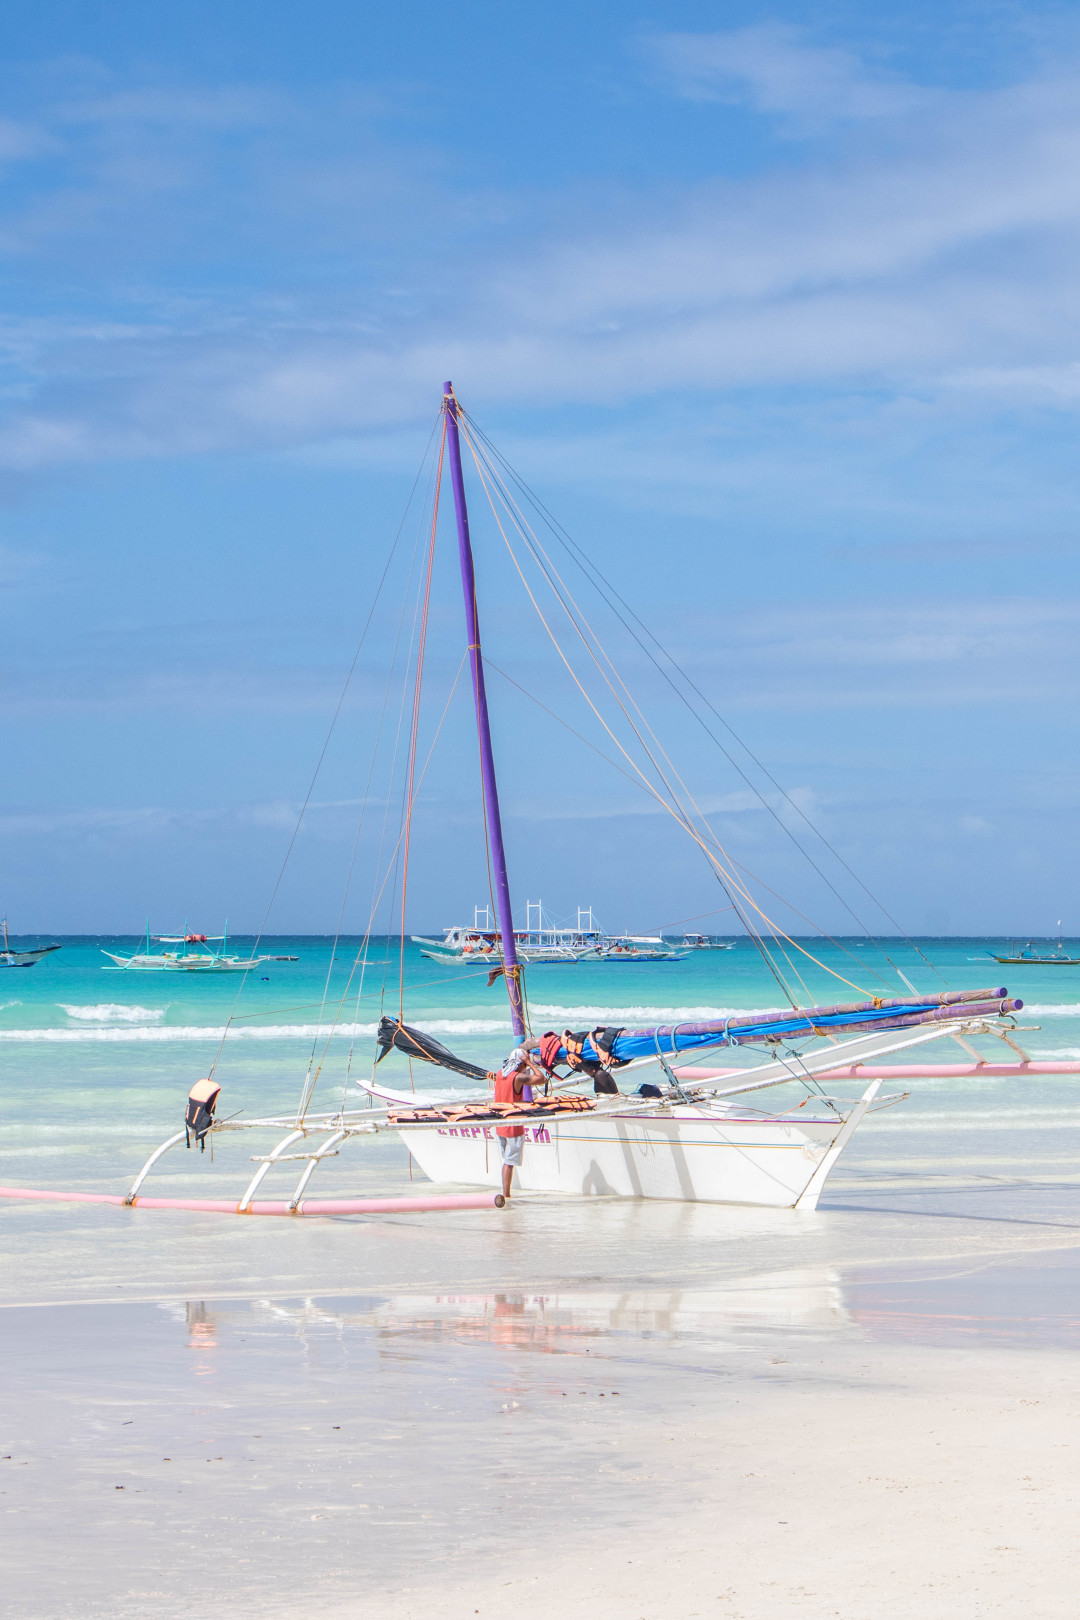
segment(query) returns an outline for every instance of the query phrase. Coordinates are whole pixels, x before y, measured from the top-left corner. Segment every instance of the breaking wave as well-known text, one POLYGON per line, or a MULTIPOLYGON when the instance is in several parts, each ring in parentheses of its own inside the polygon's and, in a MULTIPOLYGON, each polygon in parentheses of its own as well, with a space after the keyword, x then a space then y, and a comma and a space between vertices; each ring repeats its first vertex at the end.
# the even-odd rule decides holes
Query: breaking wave
MULTIPOLYGON (((0 1029, 0 1041, 71 1044, 92 1042, 121 1043, 151 1043, 219 1041, 223 1032, 221 1026, 178 1025, 174 1026, 110 1026, 103 1027, 0 1029)), ((255 1027, 240 1025, 229 1028, 226 1037, 229 1041, 265 1042, 326 1037, 331 1031, 330 1024, 309 1023, 255 1027)), ((436 1035, 508 1034, 511 1028, 509 1020, 475 1019, 433 1019, 415 1021, 415 1027, 436 1035)), ((378 1024, 373 1023, 339 1023, 334 1030, 335 1037, 374 1037, 378 1024)))
POLYGON ((563 1023, 567 1026, 603 1023, 613 1024, 639 1020, 660 1023, 714 1020, 751 1014, 779 1013, 789 1009, 774 1007, 721 1007, 709 1006, 683 1007, 633 1006, 629 1007, 569 1006, 545 1005, 531 1001, 531 1010, 537 1017, 563 1023))
POLYGON ((105 1003, 104 1004, 82 1005, 60 1004, 69 1017, 85 1022, 138 1024, 163 1019, 166 1008, 153 1009, 125 1004, 105 1003))

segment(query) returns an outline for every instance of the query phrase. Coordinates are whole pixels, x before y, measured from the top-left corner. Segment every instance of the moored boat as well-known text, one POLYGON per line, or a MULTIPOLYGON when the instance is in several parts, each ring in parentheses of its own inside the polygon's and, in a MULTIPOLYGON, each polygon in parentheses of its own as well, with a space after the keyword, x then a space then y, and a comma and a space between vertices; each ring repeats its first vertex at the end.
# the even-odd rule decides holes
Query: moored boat
POLYGON ((1029 940, 1023 950, 1014 945, 1012 954, 1001 955, 990 953, 993 960, 1004 965, 1080 966, 1080 957, 1070 956, 1065 950, 1063 940, 1059 932, 1056 948, 1052 952, 1038 951, 1033 941, 1029 940))
POLYGON ((59 944, 53 944, 21 950, 11 946, 6 915, 0 922, 3 934, 3 946, 0 952, 0 967, 30 967, 35 965, 45 956, 62 948, 59 944))
POLYGON ((125 953, 102 951, 114 965, 102 971, 154 971, 200 973, 246 972, 268 961, 297 961, 297 956, 256 955, 245 957, 227 953, 227 923, 223 935, 217 936, 186 932, 176 936, 152 936, 147 928, 144 948, 140 951, 125 953), (196 949, 152 950, 154 944, 162 946, 192 947, 196 949))
MULTIPOLYGON (((591 908, 579 907, 575 925, 558 925, 545 918, 540 902, 526 901, 527 926, 514 932, 516 961, 529 965, 586 963, 661 962, 682 960, 686 953, 660 936, 610 935, 595 923, 591 908)), ((473 926, 454 925, 445 929, 442 940, 412 934, 411 938, 425 958, 448 965, 479 962, 500 965, 503 960, 501 932, 492 925, 490 908, 475 907, 473 926)))

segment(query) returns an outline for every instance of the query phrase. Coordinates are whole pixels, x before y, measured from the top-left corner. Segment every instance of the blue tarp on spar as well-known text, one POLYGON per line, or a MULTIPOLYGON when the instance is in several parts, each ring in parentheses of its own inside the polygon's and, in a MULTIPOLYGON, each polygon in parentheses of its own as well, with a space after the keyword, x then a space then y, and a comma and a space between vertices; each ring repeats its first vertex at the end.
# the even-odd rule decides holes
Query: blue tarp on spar
MULTIPOLYGON (((679 1023, 619 1031, 609 1046, 614 1059, 624 1062, 661 1054, 669 1056, 718 1045, 737 1045, 777 1038, 805 1038, 815 1034, 898 1029, 928 1023, 1008 1015, 1023 1008, 1022 1000, 1008 998, 1005 987, 997 989, 946 993, 937 996, 884 999, 861 1004, 803 1009, 769 1015, 737 1014, 725 1019, 679 1023)), ((586 1039, 582 1055, 586 1062, 602 1064, 605 1060, 591 1039, 586 1039)))

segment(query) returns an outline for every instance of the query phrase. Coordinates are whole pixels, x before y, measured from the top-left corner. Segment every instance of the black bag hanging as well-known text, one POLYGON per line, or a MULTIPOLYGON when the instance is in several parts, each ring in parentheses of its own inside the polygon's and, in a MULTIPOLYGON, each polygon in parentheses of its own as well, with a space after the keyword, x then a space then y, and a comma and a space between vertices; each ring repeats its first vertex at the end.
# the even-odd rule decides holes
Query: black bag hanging
POLYGON ((197 1080, 189 1092, 185 1117, 185 1134, 186 1146, 190 1148, 192 1134, 201 1151, 205 1151, 205 1137, 214 1124, 214 1115, 221 1088, 218 1083, 209 1078, 197 1080))

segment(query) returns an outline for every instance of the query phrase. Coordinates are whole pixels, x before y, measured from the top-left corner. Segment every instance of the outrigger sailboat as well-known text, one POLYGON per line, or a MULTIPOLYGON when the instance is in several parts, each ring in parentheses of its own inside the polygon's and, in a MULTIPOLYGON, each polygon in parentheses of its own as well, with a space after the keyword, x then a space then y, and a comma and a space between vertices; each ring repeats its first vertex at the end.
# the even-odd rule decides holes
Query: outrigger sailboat
POLYGON ((152 936, 147 925, 144 949, 136 952, 118 953, 101 950, 114 965, 102 971, 159 971, 197 973, 247 972, 267 961, 297 961, 297 956, 258 955, 245 958, 227 951, 228 935, 226 922, 224 935, 216 936, 188 932, 175 936, 152 936), (152 944, 187 948, 152 950, 152 944))
POLYGON ((1037 950, 1033 941, 1029 940, 1023 950, 1014 945, 1012 953, 999 955, 991 953, 992 959, 1000 964, 1011 965, 1073 966, 1080 965, 1080 957, 1072 956, 1065 950, 1063 939, 1060 932, 1061 924, 1059 920, 1059 933, 1055 950, 1051 952, 1037 950))
MULTIPOLYGON (((548 1033, 549 1094, 516 1104, 493 1103, 488 1070, 458 1057, 404 1017, 404 937, 399 1014, 381 1018, 371 1077, 361 1083, 364 1104, 317 1112, 312 1105, 321 1065, 309 1063, 295 1113, 216 1119, 220 1087, 214 1070, 192 1088, 185 1124, 152 1153, 126 1194, 40 1193, 0 1188, 0 1195, 207 1209, 245 1214, 296 1215, 502 1204, 497 1130, 511 1121, 526 1131, 527 1148, 517 1182, 524 1190, 814 1209, 832 1169, 866 1115, 909 1094, 882 1086, 930 1075, 993 1077, 1080 1073, 1080 1061, 1032 1061, 1016 1040, 1021 1003, 1003 987, 902 996, 865 994, 835 1005, 807 1005, 789 993, 789 1009, 690 1021, 548 1033), (314 1171, 354 1138, 396 1132, 433 1183, 486 1190, 380 1201, 357 1199, 311 1200, 306 1192, 314 1171), (213 1199, 148 1198, 142 1190, 148 1177, 174 1147, 252 1131, 279 1134, 237 1197, 213 1199), (469 1083, 465 1091, 405 1092, 378 1083, 374 1067, 393 1053, 440 1068, 469 1083), (959 1041, 971 1061, 949 1065, 908 1062, 921 1048, 944 1037, 959 1041), (299 1162, 301 1175, 290 1196, 270 1201, 259 1195, 270 1172, 299 1162), (986 1061, 970 1043, 981 1037, 994 1037, 1010 1050, 1007 1062, 986 1061), (703 1066, 700 1059, 752 1055, 750 1065, 703 1066), (795 1099, 775 1094, 778 1087, 795 1088, 795 1099), (837 1082, 849 1095, 824 1090, 837 1082), (641 1083, 627 1095, 628 1077, 641 1083)), ((466 436, 487 491, 498 482, 495 466, 477 453, 482 440, 446 383, 424 598, 426 614, 444 455, 450 467, 496 926, 502 957, 489 976, 504 983, 515 1046, 531 1039, 522 963, 518 957, 486 690, 472 547, 460 442, 466 436)), ((769 940, 825 968, 804 946, 768 920, 704 823, 664 803, 705 854, 740 921, 770 963, 769 940)), ((416 724, 425 631, 421 630, 415 668, 413 729, 402 832, 401 921, 404 917, 411 812, 418 788, 415 770, 416 724)))
POLYGON ((60 944, 54 944, 22 950, 11 947, 6 916, 0 920, 3 936, 3 945, 0 951, 0 967, 29 967, 37 964, 44 956, 61 948, 60 944))

